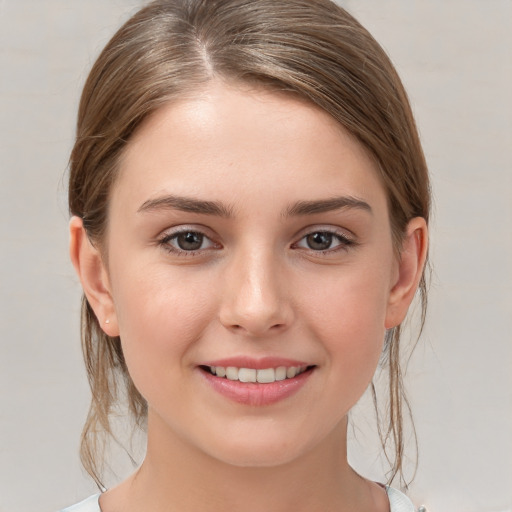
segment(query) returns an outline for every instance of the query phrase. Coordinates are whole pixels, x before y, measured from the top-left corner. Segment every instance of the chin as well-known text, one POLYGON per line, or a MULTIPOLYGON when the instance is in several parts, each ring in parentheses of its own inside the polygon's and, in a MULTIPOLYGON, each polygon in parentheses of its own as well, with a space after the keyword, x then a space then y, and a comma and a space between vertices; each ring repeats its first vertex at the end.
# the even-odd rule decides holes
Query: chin
POLYGON ((263 436, 253 437, 248 436, 238 440, 231 438, 229 444, 223 443, 216 446, 213 450, 211 445, 207 452, 212 457, 217 460, 236 467, 245 468, 270 468, 285 465, 295 460, 311 449, 315 443, 311 442, 288 435, 286 436, 273 436, 270 439, 263 436))

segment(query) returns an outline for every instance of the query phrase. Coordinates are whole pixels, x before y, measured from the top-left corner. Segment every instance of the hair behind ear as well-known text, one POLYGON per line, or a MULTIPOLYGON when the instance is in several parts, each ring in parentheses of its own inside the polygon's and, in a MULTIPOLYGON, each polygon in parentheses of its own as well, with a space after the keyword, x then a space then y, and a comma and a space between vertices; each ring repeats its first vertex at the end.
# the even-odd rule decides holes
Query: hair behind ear
POLYGON ((128 406, 138 426, 142 426, 146 416, 147 404, 135 387, 128 373, 122 350, 114 304, 110 289, 107 272, 99 249, 92 244, 79 217, 74 216, 70 221, 70 256, 83 287, 81 315, 81 331, 82 349, 92 396, 87 418, 82 432, 80 454, 83 466, 103 491, 104 487, 101 477, 103 470, 103 458, 97 455, 104 453, 109 435, 115 438, 110 420, 112 409, 117 407, 121 393, 127 391, 128 406), (119 383, 124 381, 124 388, 119 390, 119 383))
MULTIPOLYGON (((418 340, 424 325, 426 314, 426 301, 427 287, 425 273, 425 269, 428 253, 428 230, 426 220, 420 217, 415 217, 409 221, 404 234, 400 250, 397 277, 390 294, 389 310, 386 319, 386 326, 387 330, 383 356, 384 362, 387 367, 387 394, 388 418, 381 418, 379 411, 377 392, 373 381, 371 385, 372 396, 377 417, 378 432, 385 455, 391 467, 388 480, 389 485, 399 474, 401 487, 408 487, 404 476, 403 457, 405 451, 404 428, 404 413, 411 418, 411 408, 405 390, 403 381, 404 373, 402 366, 403 353, 401 345, 402 323, 407 314, 410 305, 416 293, 418 293, 421 306, 421 313, 418 340), (389 455, 389 448, 390 444, 394 453, 393 457, 389 455)), ((414 424, 411 420, 416 454, 418 449, 414 424)))
POLYGON ((128 402, 128 408, 138 427, 144 428, 147 411, 147 403, 135 387, 128 373, 119 337, 110 337, 101 329, 93 310, 84 295, 82 299, 82 320, 81 327, 82 349, 86 366, 87 375, 92 397, 86 421, 83 428, 81 438, 80 455, 83 466, 95 481, 99 488, 104 490, 105 486, 102 480, 102 475, 104 471, 104 462, 103 457, 99 456, 105 452, 109 437, 116 439, 110 420, 113 409, 118 407, 119 399, 126 398, 128 402), (119 382, 124 382, 124 388, 119 389, 119 382))

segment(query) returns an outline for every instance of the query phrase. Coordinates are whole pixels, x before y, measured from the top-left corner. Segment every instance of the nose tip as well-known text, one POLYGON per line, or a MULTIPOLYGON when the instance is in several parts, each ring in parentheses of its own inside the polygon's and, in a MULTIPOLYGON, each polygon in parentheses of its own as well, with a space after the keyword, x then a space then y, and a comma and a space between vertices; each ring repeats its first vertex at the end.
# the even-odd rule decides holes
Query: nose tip
POLYGON ((287 324, 286 320, 276 311, 271 311, 269 307, 267 310, 245 310, 244 312, 238 311, 231 321, 223 322, 227 328, 235 332, 248 335, 254 337, 262 336, 277 333, 285 329, 287 324))
POLYGON ((241 276, 238 272, 230 278, 230 283, 227 284, 220 313, 220 321, 225 327, 234 332, 254 337, 276 334, 286 329, 292 321, 293 313, 289 302, 286 298, 286 292, 285 288, 269 269, 265 269, 260 263, 255 270, 247 269, 241 276))

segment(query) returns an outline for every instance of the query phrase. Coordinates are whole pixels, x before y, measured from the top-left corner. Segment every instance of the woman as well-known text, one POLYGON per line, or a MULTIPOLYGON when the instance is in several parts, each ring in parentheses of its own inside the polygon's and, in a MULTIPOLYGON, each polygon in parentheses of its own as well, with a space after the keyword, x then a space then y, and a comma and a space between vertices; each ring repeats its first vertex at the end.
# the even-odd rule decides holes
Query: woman
POLYGON ((371 382, 382 353, 389 368, 390 423, 384 435, 394 441, 396 455, 390 478, 401 472, 402 441, 399 349, 401 324, 418 287, 424 300, 430 194, 427 169, 406 95, 389 59, 367 31, 342 9, 327 0, 159 1, 141 10, 118 31, 95 63, 83 92, 70 174, 71 257, 84 288, 83 341, 93 398, 82 442, 82 455, 86 467, 101 486, 98 431, 111 432, 109 416, 124 392, 136 423, 147 427, 147 454, 140 468, 128 480, 71 510, 217 510, 233 507, 249 510, 413 510, 411 502, 396 490, 366 480, 349 467, 346 455, 347 414, 371 382))

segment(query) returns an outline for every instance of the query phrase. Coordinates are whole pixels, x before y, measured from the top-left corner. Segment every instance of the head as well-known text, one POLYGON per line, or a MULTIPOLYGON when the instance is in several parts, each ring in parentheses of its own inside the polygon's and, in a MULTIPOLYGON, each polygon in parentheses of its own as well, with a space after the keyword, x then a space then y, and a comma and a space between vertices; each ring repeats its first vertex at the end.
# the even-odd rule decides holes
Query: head
MULTIPOLYGON (((271 0, 159 0, 142 9, 118 31, 98 58, 85 85, 79 109, 76 141, 70 163, 69 205, 71 213, 81 219, 90 242, 101 252, 104 262, 108 262, 109 210, 124 158, 137 134, 154 115, 171 105, 197 97, 211 84, 221 82, 282 95, 322 110, 359 144, 373 165, 386 196, 391 238, 396 255, 399 259, 410 219, 421 218, 428 222, 430 197, 427 169, 406 93, 388 57, 368 32, 345 11, 327 0, 289 0, 278 2, 271 0)), ((99 323, 93 308, 84 295, 82 315, 82 340, 93 397, 88 420, 83 433, 82 455, 86 468, 98 479, 96 435, 99 429, 110 433, 109 417, 119 397, 125 395, 136 423, 143 426, 148 407, 129 375, 119 336, 108 336, 109 329, 99 323)), ((400 325, 395 325, 386 335, 383 358, 389 370, 390 421, 382 436, 393 441, 396 453, 393 462, 392 477, 400 470, 402 449, 402 389, 400 363, 400 325)), ((424 312, 425 305, 425 278, 421 276, 419 287, 424 312)))

